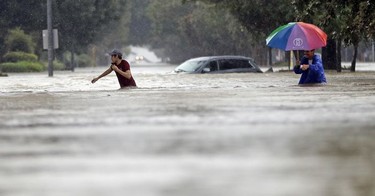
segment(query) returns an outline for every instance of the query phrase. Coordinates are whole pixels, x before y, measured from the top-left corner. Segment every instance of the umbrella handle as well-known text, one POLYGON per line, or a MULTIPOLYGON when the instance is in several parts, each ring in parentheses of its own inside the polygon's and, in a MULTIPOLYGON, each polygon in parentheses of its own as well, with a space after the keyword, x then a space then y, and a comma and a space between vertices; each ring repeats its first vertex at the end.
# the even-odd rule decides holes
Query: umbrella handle
POLYGON ((299 52, 297 49, 297 60, 300 61, 299 52))
MULTIPOLYGON (((299 52, 300 51, 296 50, 296 56, 295 54, 296 61, 300 61, 299 52)), ((294 52, 294 51, 293 50, 293 52, 294 52)))

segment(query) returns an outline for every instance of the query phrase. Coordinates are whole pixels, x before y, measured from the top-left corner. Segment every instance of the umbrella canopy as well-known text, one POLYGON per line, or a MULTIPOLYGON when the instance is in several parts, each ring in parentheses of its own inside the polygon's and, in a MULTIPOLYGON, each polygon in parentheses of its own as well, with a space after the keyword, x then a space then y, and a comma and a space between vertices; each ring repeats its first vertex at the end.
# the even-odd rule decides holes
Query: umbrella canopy
POLYGON ((271 33, 266 40, 267 46, 274 48, 278 48, 286 51, 295 50, 311 50, 319 48, 326 46, 327 39, 327 35, 321 29, 314 25, 308 23, 300 22, 291 22, 278 28, 271 33))

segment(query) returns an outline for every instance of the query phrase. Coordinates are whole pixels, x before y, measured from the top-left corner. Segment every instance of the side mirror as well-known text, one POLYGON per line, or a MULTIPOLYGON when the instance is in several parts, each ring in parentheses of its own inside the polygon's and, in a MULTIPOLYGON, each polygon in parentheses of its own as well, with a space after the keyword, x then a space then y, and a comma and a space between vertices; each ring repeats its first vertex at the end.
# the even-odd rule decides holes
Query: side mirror
POLYGON ((211 72, 211 69, 207 67, 203 69, 203 73, 206 73, 211 72))

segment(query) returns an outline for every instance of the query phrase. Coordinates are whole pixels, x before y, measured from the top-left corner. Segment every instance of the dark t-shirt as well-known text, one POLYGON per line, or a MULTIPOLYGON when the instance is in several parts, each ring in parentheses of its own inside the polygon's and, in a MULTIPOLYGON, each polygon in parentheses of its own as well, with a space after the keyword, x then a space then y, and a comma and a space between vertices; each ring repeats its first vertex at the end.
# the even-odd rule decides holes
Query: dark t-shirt
MULTIPOLYGON (((136 87, 136 84, 134 79, 133 76, 129 79, 126 78, 120 74, 116 72, 116 75, 118 79, 119 83, 121 87, 121 88, 128 87, 136 87)), ((130 66, 128 62, 126 60, 122 60, 120 64, 115 66, 119 67, 118 68, 124 72, 127 72, 125 71, 130 70, 130 66)))

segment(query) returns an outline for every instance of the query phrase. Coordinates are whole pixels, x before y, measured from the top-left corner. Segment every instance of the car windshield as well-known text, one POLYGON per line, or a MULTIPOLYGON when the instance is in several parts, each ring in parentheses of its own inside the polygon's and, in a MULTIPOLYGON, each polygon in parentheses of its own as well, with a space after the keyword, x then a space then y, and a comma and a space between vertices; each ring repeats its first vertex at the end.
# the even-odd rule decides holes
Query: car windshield
POLYGON ((180 71, 185 72, 194 72, 198 70, 201 66, 207 62, 208 61, 200 61, 194 60, 190 60, 188 61, 187 61, 178 66, 175 70, 175 71, 182 72, 180 71))

